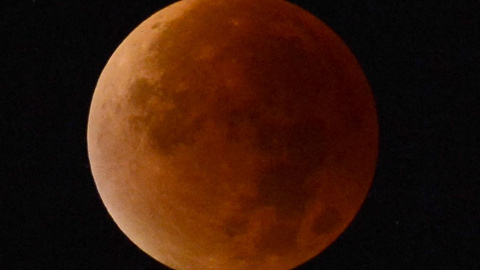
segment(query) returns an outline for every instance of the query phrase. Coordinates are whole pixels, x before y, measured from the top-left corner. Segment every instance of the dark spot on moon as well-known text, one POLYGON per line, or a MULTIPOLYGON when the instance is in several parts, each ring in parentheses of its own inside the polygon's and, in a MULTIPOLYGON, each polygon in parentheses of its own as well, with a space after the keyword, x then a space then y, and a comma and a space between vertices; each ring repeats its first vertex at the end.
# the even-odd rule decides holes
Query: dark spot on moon
POLYGON ((259 252, 262 252, 266 254, 273 254, 281 256, 289 252, 295 248, 295 242, 297 234, 298 228, 291 226, 287 226, 281 222, 270 228, 264 235, 263 233, 261 239, 259 242, 259 252))
POLYGON ((328 207, 330 208, 327 208, 318 216, 315 219, 312 226, 312 230, 315 234, 319 235, 323 234, 327 234, 333 231, 341 222, 341 216, 338 210, 328 207))
POLYGON ((239 217, 232 217, 225 222, 225 231, 228 236, 232 237, 237 235, 246 233, 248 230, 248 219, 239 217))
POLYGON ((139 78, 130 84, 129 89, 130 96, 129 97, 131 102, 135 107, 140 108, 144 108, 149 99, 153 96, 157 96, 159 91, 156 86, 151 83, 145 78, 139 78))
POLYGON ((201 130, 203 123, 200 119, 195 119, 191 121, 186 121, 185 112, 179 112, 175 110, 167 112, 163 120, 158 124, 153 126, 150 132, 150 136, 157 150, 166 155, 174 154, 177 147, 181 144, 186 145, 190 145, 195 143, 195 134, 201 130))
POLYGON ((141 111, 146 111, 139 115, 134 115, 130 117, 129 122, 132 128, 147 132, 153 147, 162 154, 167 155, 173 154, 177 146, 181 144, 193 144, 195 133, 201 131, 204 120, 197 118, 190 117, 191 111, 189 110, 191 101, 188 97, 185 97, 186 93, 170 93, 172 92, 150 83, 145 78, 140 78, 131 84, 130 89, 130 100, 133 105, 141 111), (152 97, 156 97, 163 101, 174 102, 174 109, 166 110, 158 105, 154 106, 147 106, 147 104, 152 97))
POLYGON ((281 132, 268 128, 264 130, 260 130, 260 145, 267 151, 274 154, 273 160, 270 167, 264 172, 259 185, 259 195, 264 205, 274 205, 280 218, 288 218, 294 215, 301 215, 304 211, 305 205, 314 195, 314 191, 307 188, 305 183, 309 176, 317 171, 322 162, 325 144, 322 138, 324 133, 323 126, 319 124, 312 126, 312 122, 295 124, 286 131, 281 132))

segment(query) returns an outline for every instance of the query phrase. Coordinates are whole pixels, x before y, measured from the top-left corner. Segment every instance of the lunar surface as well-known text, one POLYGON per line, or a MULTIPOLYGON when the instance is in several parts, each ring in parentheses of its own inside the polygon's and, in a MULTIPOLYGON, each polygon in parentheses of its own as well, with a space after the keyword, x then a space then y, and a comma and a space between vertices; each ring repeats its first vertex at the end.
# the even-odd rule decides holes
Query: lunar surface
POLYGON ((293 4, 279 0, 183 0, 163 9, 146 20, 123 41, 108 62, 101 75, 94 93, 88 124, 88 150, 93 175, 100 195, 108 211, 123 232, 139 247, 158 261, 175 269, 292 269, 317 255, 334 241, 346 228, 358 211, 371 185, 377 157, 378 129, 374 99, 367 81, 356 59, 338 36, 321 21, 293 4))

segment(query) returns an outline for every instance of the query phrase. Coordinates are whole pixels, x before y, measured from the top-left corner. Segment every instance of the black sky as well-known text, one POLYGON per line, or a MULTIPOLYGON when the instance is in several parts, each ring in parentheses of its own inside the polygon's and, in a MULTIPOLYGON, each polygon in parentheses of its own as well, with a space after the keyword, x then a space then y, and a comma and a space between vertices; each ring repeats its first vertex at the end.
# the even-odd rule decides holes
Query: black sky
MULTIPOLYGON (((348 229, 331 247, 298 269, 480 269, 480 198, 480 1, 399 1, 395 0, 333 1, 296 0, 291 1, 319 17, 341 36, 359 60, 371 85, 377 103, 380 127, 380 153, 374 184, 361 211, 348 229)), ((1 133, 0 142, 0 269, 166 269, 138 249, 121 233, 107 213, 98 195, 90 172, 86 147, 86 129, 89 106, 96 82, 109 57, 124 38, 140 23, 152 14, 173 1, 81 1, 15 0, 0 3, 0 114, 1 133)))

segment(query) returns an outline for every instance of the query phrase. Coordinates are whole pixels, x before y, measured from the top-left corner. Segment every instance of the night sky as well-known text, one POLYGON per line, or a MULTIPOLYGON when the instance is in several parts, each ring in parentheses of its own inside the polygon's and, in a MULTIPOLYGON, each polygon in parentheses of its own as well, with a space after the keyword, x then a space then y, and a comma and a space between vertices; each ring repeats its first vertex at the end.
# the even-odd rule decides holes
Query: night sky
MULTIPOLYGON (((343 235, 323 253, 297 269, 480 269, 480 138, 480 1, 400 1, 394 0, 334 1, 297 0, 293 2, 322 19, 343 39, 357 57, 371 85, 377 104, 380 129, 380 149, 377 169, 372 188, 359 214, 343 235)), ((166 269, 140 250, 123 235, 108 214, 99 197, 90 171, 86 143, 86 129, 90 102, 98 77, 110 56, 125 37, 141 22, 173 1, 89 1, 7 0, 0 3, 0 89, 1 153, 0 176, 0 269, 166 269)))

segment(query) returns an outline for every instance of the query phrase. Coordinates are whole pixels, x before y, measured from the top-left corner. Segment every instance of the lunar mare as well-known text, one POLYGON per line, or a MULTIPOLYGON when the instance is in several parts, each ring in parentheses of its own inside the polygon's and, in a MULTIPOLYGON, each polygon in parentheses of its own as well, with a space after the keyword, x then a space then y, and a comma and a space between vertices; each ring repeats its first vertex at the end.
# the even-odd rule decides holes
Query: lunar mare
POLYGON ((278 0, 183 0, 165 8, 146 20, 125 39, 109 60, 101 75, 94 93, 88 123, 88 150, 93 175, 100 195, 107 209, 121 230, 140 248, 163 264, 176 269, 291 269, 314 257, 327 247, 344 231, 359 209, 371 185, 377 156, 378 128, 374 99, 367 81, 356 59, 338 36, 317 18, 292 4, 278 0))

